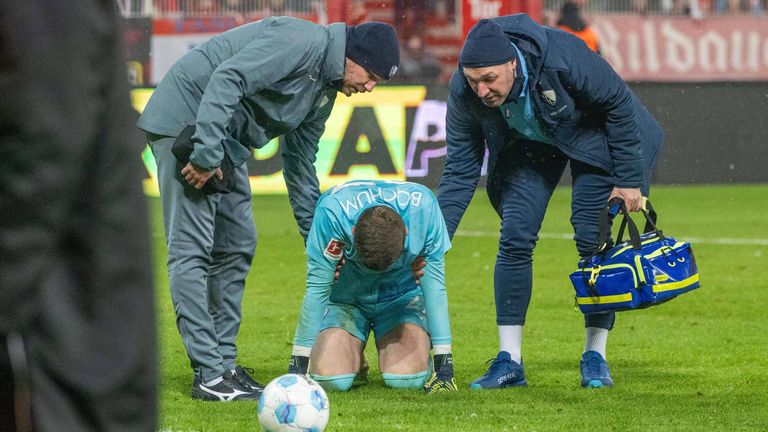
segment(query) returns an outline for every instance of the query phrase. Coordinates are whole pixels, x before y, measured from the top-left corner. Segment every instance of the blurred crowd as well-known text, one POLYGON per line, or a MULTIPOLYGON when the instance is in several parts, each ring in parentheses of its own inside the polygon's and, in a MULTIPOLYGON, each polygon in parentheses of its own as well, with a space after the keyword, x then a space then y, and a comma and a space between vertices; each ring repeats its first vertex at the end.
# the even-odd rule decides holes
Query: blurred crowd
MULTIPOLYGON (((193 16, 228 15, 256 15, 263 16, 283 14, 304 14, 312 12, 319 2, 312 0, 153 0, 153 13, 161 15, 170 15, 187 14, 193 16)), ((139 0, 134 3, 141 3, 139 0)))
MULTIPOLYGON (((344 22, 353 25, 372 20, 393 22, 400 37, 402 58, 399 72, 394 80, 399 83, 446 83, 456 65, 455 55, 459 48, 454 42, 461 29, 459 0, 383 0, 379 2, 368 0, 342 0, 332 4, 327 0, 118 0, 125 16, 146 16, 178 18, 221 17, 233 17, 238 25, 261 17, 275 15, 291 15, 313 20, 325 20, 331 5, 343 9, 344 22)), ((668 15, 689 16, 695 19, 725 15, 744 15, 767 16, 768 0, 543 0, 542 24, 563 28, 577 34, 596 50, 596 40, 590 42, 594 37, 586 27, 590 16, 599 14, 626 13, 649 15, 668 15), (569 7, 574 15, 570 18, 563 15, 569 7)))
MULTIPOLYGON (((768 0, 579 0, 577 2, 585 13, 624 13, 686 15, 700 13, 704 16, 732 14, 745 14, 764 15, 768 9, 768 0)), ((192 15, 231 14, 252 14, 307 13, 326 7, 326 0, 151 0, 153 13, 162 15, 184 13, 192 15)), ((425 25, 431 20, 435 19, 451 22, 455 21, 458 0, 386 0, 379 3, 362 0, 344 0, 350 10, 357 9, 388 9, 394 11, 394 18, 400 28, 409 33, 425 25)), ((125 11, 135 12, 146 10, 147 0, 118 0, 125 11)), ((544 0, 544 10, 550 12, 559 11, 566 0, 544 0)))
MULTIPOLYGON (((664 15, 687 15, 697 18, 702 18, 706 16, 734 14, 744 14, 763 15, 768 7, 768 0, 617 0, 579 0, 577 2, 583 11, 590 14, 611 13, 630 13, 664 15)), ((559 11, 562 5, 567 0, 546 0, 545 5, 545 11, 559 11)))

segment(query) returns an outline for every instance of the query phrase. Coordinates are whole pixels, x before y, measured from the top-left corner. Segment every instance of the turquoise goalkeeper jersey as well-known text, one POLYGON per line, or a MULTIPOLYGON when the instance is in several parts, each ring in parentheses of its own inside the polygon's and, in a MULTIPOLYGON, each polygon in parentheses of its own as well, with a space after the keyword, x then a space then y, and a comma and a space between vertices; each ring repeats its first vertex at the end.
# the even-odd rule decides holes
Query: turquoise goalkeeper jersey
POLYGON ((414 183, 394 181, 351 181, 332 188, 320 197, 307 241, 307 263, 306 291, 294 340, 295 347, 311 348, 317 335, 327 302, 355 305, 360 304, 370 305, 387 301, 410 290, 422 290, 426 304, 428 328, 433 346, 451 344, 444 267, 444 255, 451 246, 443 217, 434 194, 426 187, 414 183), (356 254, 352 230, 360 214, 370 206, 386 205, 397 211, 404 221, 407 231, 403 253, 387 270, 373 271, 363 266, 356 254), (410 264, 421 255, 427 264, 418 285, 414 282, 410 264), (337 263, 343 256, 346 261, 339 282, 333 282, 337 263))

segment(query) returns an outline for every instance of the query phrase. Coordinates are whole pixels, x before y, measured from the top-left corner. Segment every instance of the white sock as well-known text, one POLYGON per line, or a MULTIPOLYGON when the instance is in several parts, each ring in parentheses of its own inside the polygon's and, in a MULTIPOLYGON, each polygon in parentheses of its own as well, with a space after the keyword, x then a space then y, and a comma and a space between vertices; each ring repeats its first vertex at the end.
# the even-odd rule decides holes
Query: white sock
POLYGON ((607 361, 606 354, 607 337, 610 330, 594 327, 586 327, 586 340, 584 352, 591 351, 596 351, 607 361))
POLYGON ((519 364, 521 363, 521 350, 523 329, 523 325, 499 325, 498 328, 500 344, 500 351, 505 351, 509 353, 512 360, 519 364))
POLYGON ((223 377, 219 376, 221 377, 218 377, 209 381, 203 383, 204 385, 208 387, 213 386, 223 381, 223 377))

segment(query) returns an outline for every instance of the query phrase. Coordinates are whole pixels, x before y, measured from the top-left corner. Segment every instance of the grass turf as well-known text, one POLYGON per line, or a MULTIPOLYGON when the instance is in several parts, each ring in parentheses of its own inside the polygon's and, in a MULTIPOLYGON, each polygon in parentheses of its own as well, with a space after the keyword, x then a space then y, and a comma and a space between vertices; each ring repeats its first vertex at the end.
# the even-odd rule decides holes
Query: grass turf
MULTIPOLYGON (((652 200, 660 216, 659 227, 680 239, 695 238, 694 247, 701 273, 702 288, 664 305, 646 310, 620 313, 608 344, 608 358, 616 386, 610 389, 580 389, 578 364, 583 345, 583 317, 573 306, 573 292, 567 277, 578 259, 573 241, 558 238, 569 232, 570 189, 559 188, 551 201, 534 258, 534 289, 526 324, 523 351, 529 387, 494 391, 470 391, 467 384, 486 370, 485 360, 495 356, 498 349, 492 283, 499 222, 483 193, 479 191, 458 229, 480 233, 476 236, 457 235, 447 258, 447 275, 456 377, 461 391, 427 398, 421 391, 399 391, 386 388, 377 370, 375 352, 370 345, 367 354, 372 365, 369 383, 344 394, 330 393, 331 415, 327 431, 570 431, 717 431, 768 430, 768 240, 768 185, 732 186, 655 187, 652 200), (756 244, 716 244, 719 238, 750 239, 756 244)), ((296 319, 303 292, 305 265, 303 246, 285 196, 255 196, 253 200, 259 243, 243 301, 243 320, 239 338, 240 363, 256 369, 255 377, 265 383, 286 371, 296 319)), ((168 289, 159 200, 153 199, 150 206, 154 237, 159 321, 161 431, 259 431, 255 402, 207 403, 189 399, 192 376, 176 327, 168 289)))

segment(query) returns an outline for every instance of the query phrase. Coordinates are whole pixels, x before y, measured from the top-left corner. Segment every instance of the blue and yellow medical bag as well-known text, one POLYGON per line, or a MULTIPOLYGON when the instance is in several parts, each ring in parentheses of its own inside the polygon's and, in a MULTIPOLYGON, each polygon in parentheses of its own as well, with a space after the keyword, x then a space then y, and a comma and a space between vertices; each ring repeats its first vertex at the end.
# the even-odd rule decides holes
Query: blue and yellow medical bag
POLYGON ((579 269, 570 275, 576 294, 576 304, 584 314, 612 312, 650 307, 667 301, 679 295, 700 287, 698 266, 690 243, 675 240, 656 228, 657 214, 648 200, 642 212, 646 219, 645 233, 640 235, 636 225, 629 216, 624 202, 619 198, 613 198, 600 215, 600 235, 598 243, 602 246, 596 253, 579 261, 579 269), (623 217, 615 245, 611 248, 611 220, 620 213, 623 217), (622 242, 625 227, 628 231, 630 239, 622 242))

